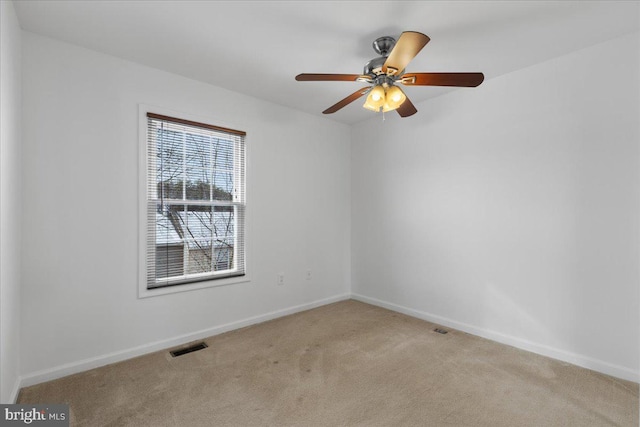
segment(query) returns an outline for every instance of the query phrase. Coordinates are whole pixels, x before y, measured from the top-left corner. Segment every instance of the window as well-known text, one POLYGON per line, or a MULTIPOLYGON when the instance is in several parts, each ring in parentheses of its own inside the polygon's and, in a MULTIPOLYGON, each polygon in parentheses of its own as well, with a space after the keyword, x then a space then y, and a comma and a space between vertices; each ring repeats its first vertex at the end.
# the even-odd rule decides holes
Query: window
POLYGON ((146 250, 144 262, 146 266, 146 290, 245 275, 244 229, 245 225, 245 132, 146 112, 146 121, 146 250))

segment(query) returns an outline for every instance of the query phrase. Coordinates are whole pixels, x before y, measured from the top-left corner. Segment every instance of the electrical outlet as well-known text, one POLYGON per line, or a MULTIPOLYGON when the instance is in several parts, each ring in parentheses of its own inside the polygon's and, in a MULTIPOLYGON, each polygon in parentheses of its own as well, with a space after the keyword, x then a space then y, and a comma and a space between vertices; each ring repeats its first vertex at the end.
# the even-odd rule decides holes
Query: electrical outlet
POLYGON ((277 276, 277 283, 279 286, 283 286, 284 284, 284 273, 279 273, 277 276))
POLYGON ((306 280, 312 280, 312 272, 311 270, 307 270, 306 275, 306 280))

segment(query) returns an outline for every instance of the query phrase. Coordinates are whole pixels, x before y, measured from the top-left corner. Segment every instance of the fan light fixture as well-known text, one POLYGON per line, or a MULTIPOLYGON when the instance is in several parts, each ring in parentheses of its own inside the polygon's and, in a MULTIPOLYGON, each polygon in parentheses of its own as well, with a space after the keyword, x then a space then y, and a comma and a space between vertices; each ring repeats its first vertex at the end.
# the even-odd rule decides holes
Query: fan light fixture
POLYGON ((397 111, 400 117, 409 117, 418 111, 404 92, 396 85, 418 86, 476 87, 484 81, 484 74, 477 72, 412 72, 406 73, 407 65, 431 39, 427 36, 417 31, 404 31, 398 40, 390 36, 379 37, 373 43, 373 49, 379 56, 367 62, 364 67, 362 74, 333 74, 303 73, 296 76, 296 81, 338 81, 367 83, 359 89, 325 110, 322 114, 331 114, 336 112, 358 99, 367 95, 363 108, 377 112, 397 111))
POLYGON ((369 93, 363 106, 365 108, 377 112, 386 112, 396 110, 406 100, 406 96, 400 88, 396 86, 390 86, 386 88, 382 85, 375 85, 369 93))

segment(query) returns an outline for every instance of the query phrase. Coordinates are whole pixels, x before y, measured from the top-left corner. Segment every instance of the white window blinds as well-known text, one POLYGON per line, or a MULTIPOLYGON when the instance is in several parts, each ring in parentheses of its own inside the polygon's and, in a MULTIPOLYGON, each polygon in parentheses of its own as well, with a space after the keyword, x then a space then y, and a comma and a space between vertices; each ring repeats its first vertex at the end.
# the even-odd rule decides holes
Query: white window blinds
POLYGON ((146 247, 147 289, 243 275, 245 271, 244 228, 245 223, 245 132, 155 114, 147 113, 147 238, 146 247))

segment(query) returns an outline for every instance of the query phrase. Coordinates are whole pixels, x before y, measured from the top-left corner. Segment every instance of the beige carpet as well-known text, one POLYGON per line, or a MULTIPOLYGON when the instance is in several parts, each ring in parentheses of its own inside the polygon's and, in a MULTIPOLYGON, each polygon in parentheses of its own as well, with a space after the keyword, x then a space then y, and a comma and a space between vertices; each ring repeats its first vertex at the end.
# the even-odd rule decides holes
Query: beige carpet
POLYGON ((72 425, 83 426, 492 426, 638 426, 638 385, 452 330, 445 336, 432 331, 436 325, 355 301, 344 301, 206 339, 209 348, 172 359, 166 351, 152 354, 23 389, 19 399, 20 403, 70 403, 72 425))

